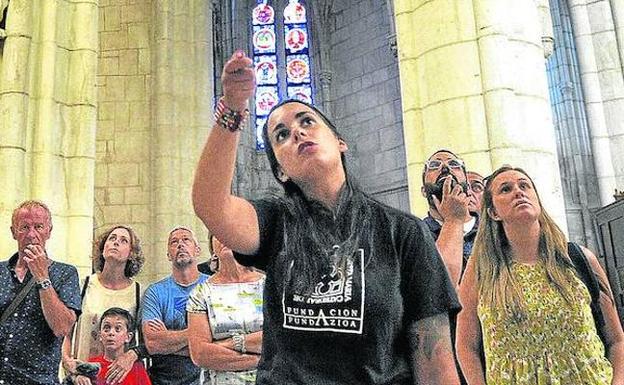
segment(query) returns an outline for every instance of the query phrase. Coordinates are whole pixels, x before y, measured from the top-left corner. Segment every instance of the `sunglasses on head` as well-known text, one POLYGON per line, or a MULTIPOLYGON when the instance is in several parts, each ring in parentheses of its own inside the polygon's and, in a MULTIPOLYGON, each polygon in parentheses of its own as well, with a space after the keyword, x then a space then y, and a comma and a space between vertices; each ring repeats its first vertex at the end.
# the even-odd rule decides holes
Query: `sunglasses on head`
POLYGON ((434 159, 432 160, 428 160, 425 164, 427 170, 437 170, 441 168, 444 163, 447 167, 451 169, 459 169, 464 167, 464 164, 462 160, 458 159, 451 159, 447 161, 443 161, 434 159))

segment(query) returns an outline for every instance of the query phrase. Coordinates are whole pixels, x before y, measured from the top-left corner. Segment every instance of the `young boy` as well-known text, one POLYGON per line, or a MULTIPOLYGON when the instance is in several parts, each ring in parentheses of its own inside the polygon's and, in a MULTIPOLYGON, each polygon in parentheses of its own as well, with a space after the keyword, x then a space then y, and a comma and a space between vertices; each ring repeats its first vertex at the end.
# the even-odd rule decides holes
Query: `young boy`
MULTIPOLYGON (((132 316, 127 310, 115 307, 104 311, 100 320, 100 339, 104 348, 104 355, 90 358, 88 362, 93 362, 100 363, 101 367, 100 371, 98 372, 96 385, 107 385, 106 378, 110 364, 117 358, 117 356, 124 352, 127 344, 132 338, 133 333, 128 330, 134 330, 134 324, 132 316)), ((143 365, 140 361, 136 361, 127 376, 117 385, 151 385, 151 382, 143 365)), ((77 376, 73 383, 80 384, 88 384, 88 378, 81 376, 77 376)))

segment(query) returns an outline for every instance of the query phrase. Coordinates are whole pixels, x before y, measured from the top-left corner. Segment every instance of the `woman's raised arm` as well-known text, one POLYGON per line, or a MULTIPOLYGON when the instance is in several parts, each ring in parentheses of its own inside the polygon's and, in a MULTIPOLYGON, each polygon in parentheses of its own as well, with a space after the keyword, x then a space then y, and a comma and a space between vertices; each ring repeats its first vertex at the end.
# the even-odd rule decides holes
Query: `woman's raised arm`
MULTIPOLYGON (((245 254, 253 254, 259 248, 259 233, 258 222, 255 210, 249 202, 231 194, 231 186, 235 167, 236 153, 240 132, 230 130, 217 120, 210 132, 198 163, 193 184, 192 197, 195 212, 213 234, 232 249, 245 254)), ((255 76, 251 60, 241 51, 236 51, 224 66, 221 78, 224 94, 222 100, 226 112, 233 111, 243 113, 247 109, 248 101, 255 89, 255 76)))

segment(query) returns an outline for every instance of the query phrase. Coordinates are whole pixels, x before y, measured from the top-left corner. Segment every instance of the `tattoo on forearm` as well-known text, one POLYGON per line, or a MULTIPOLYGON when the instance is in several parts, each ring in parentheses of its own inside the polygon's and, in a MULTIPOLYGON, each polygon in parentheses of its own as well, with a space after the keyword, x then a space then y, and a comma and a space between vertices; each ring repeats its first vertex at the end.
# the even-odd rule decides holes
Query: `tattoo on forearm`
POLYGON ((432 359, 435 352, 437 351, 440 353, 446 351, 452 353, 452 348, 450 338, 450 331, 448 317, 445 313, 418 321, 415 329, 416 345, 416 350, 425 356, 428 360, 432 359))

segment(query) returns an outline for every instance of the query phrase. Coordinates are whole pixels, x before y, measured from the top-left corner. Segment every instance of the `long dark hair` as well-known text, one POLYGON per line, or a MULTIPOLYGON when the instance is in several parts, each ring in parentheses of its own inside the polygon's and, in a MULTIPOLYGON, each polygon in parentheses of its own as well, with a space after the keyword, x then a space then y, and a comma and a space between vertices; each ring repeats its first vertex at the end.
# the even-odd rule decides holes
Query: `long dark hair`
POLYGON ((333 212, 319 202, 308 199, 298 185, 289 178, 285 183, 280 178, 279 164, 273 150, 268 131, 268 119, 274 111, 286 104, 299 103, 313 110, 338 139, 345 141, 334 124, 319 110, 313 105, 297 100, 285 100, 272 108, 263 127, 263 137, 266 144, 266 153, 274 176, 284 189, 284 197, 273 197, 281 201, 286 210, 283 233, 286 259, 286 264, 292 263, 291 275, 294 279, 294 289, 300 294, 310 294, 323 275, 329 274, 333 264, 342 270, 357 250, 371 215, 370 206, 366 201, 369 197, 363 192, 347 171, 345 154, 341 152, 341 160, 346 178, 346 183, 341 192, 338 203, 333 212), (313 213, 324 212, 328 215, 332 215, 338 223, 336 232, 331 231, 318 223, 313 213))

